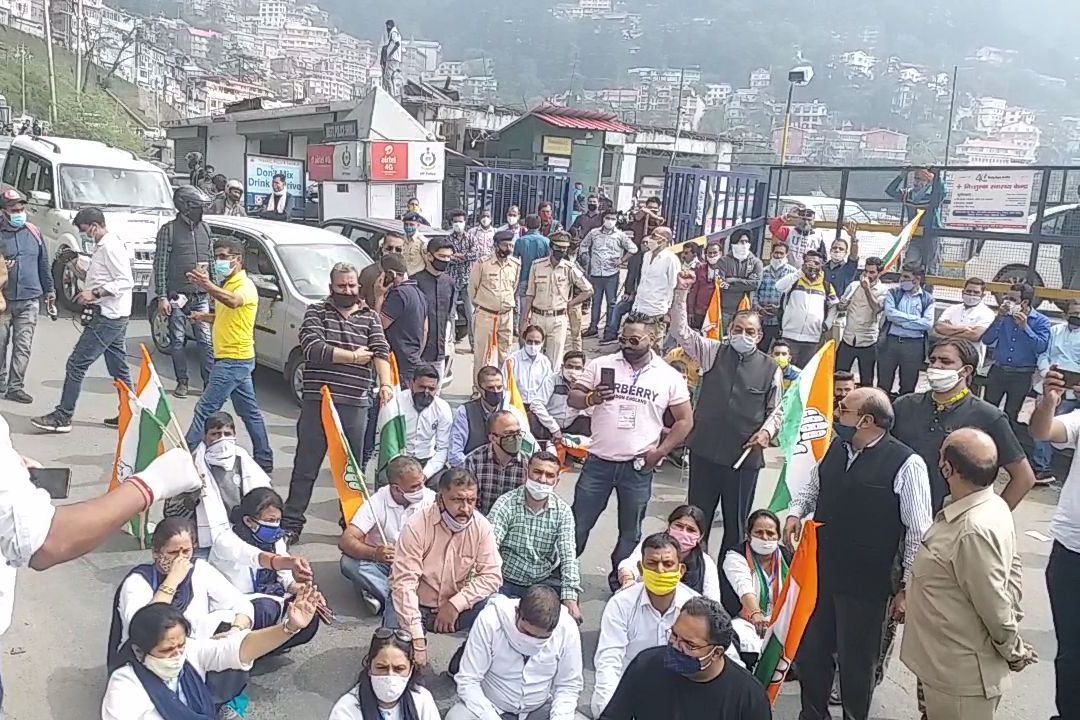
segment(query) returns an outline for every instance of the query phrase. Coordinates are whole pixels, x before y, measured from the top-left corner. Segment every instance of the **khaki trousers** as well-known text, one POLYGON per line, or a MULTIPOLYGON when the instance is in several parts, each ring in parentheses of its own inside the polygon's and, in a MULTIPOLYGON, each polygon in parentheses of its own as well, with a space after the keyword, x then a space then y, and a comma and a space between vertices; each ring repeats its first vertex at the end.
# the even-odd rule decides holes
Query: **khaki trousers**
POLYGON ((568 309, 568 334, 566 344, 566 349, 573 351, 582 351, 582 329, 581 325, 582 321, 582 305, 578 304, 568 309))
POLYGON ((473 317, 474 339, 473 337, 474 355, 473 384, 475 384, 476 373, 487 364, 487 356, 493 329, 497 326, 496 337, 498 352, 498 361, 497 366, 501 369, 502 364, 509 352, 513 333, 512 329, 513 311, 495 314, 481 308, 476 308, 473 317))
POLYGON ((565 314, 557 316, 543 316, 534 312, 532 316, 532 323, 541 328, 545 334, 544 354, 549 358, 553 368, 560 368, 566 344, 568 324, 568 319, 565 314))
POLYGON ((956 696, 943 693, 921 684, 922 697, 925 701, 925 719, 930 720, 993 720, 996 709, 1000 701, 1000 697, 987 698, 980 696, 956 696))

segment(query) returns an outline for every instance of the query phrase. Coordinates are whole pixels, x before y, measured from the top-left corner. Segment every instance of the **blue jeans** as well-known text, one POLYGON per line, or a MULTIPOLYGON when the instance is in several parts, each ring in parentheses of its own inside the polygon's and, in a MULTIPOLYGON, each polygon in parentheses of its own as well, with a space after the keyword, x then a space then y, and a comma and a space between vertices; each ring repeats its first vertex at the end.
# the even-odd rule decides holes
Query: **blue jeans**
POLYGON ((608 316, 613 314, 619 282, 619 273, 602 277, 598 276, 590 276, 590 282, 594 291, 592 302, 590 321, 588 331, 594 331, 598 330, 602 301, 606 298, 608 316))
POLYGON ((39 300, 35 298, 30 300, 8 300, 6 311, 0 315, 0 392, 18 391, 23 390, 25 374, 30 360, 33 339, 39 313, 39 300), (8 369, 8 353, 9 339, 11 347, 10 376, 8 369))
POLYGON ((388 605, 390 595, 389 584, 389 577, 391 566, 387 563, 357 559, 342 554, 339 565, 342 575, 351 582, 357 594, 365 593, 379 601, 385 609, 388 605))
POLYGON ((253 460, 268 473, 273 469, 273 456, 268 437, 266 426, 257 403, 252 377, 256 360, 217 359, 212 367, 208 382, 195 408, 191 424, 185 437, 189 447, 195 447, 203 438, 204 424, 208 416, 222 408, 227 400, 231 398, 235 412, 241 419, 253 443, 253 460))
MULTIPOLYGON (((1049 472, 1051 468, 1053 453, 1053 449, 1050 441, 1033 441, 1032 462, 1035 472, 1049 472)), ((1080 401, 1063 397, 1055 410, 1055 416, 1067 414, 1080 406, 1080 401)))
POLYGON ((632 461, 619 462, 604 460, 594 455, 589 455, 582 469, 576 486, 572 509, 576 527, 576 548, 579 558, 584 551, 591 531, 607 504, 613 489, 617 495, 618 539, 611 555, 612 571, 608 579, 612 588, 618 588, 617 573, 618 564, 631 554, 641 537, 641 525, 651 495, 653 471, 635 471, 632 461))
MULTIPOLYGON (((603 339, 608 340, 617 338, 619 328, 623 318, 632 311, 634 300, 631 296, 619 301, 615 306, 613 311, 609 312, 605 330, 603 335, 603 339)), ((660 342, 661 338, 657 338, 657 342, 660 342)))
MULTIPOLYGON (((168 327, 171 343, 171 357, 176 381, 188 382, 187 364, 187 358, 184 352, 186 337, 187 319, 191 312, 209 312, 209 302, 207 293, 198 293, 188 296, 188 301, 181 310, 174 306, 168 318, 168 327)), ((191 326, 201 355, 200 371, 204 386, 207 384, 213 362, 213 351, 209 323, 191 322, 191 326)))
POLYGON ((55 408, 55 412, 66 420, 70 420, 74 413, 83 380, 89 367, 100 357, 104 356, 107 368, 112 377, 125 383, 129 388, 133 387, 126 359, 126 331, 128 324, 128 318, 111 319, 99 314, 83 330, 66 364, 66 372, 59 405, 55 408))

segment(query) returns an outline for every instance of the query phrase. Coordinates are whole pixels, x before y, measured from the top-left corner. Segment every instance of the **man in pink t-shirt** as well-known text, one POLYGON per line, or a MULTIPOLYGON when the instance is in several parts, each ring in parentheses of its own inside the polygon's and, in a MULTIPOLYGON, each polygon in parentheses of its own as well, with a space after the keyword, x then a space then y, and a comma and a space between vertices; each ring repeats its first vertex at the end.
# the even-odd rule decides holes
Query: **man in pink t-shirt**
POLYGON ((618 500, 618 539, 612 554, 612 569, 608 579, 613 592, 618 589, 617 566, 629 555, 640 539, 642 522, 651 493, 653 472, 660 460, 682 444, 693 425, 689 391, 682 375, 650 350, 656 339, 649 318, 631 312, 624 321, 619 337, 619 352, 597 358, 588 364, 570 393, 569 406, 579 409, 592 408, 592 433, 589 454, 576 485, 573 508, 578 556, 583 553, 590 533, 614 489, 618 500), (665 410, 670 410, 676 422, 667 434, 663 436, 665 410))

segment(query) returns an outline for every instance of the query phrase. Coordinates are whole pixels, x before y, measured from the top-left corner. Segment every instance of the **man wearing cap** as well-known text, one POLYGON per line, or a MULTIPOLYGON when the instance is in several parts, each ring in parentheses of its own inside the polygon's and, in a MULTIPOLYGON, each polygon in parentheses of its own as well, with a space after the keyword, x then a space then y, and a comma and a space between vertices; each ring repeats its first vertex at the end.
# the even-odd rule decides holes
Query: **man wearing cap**
POLYGON ((474 376, 479 369, 487 365, 501 366, 509 351, 513 326, 512 318, 515 307, 516 289, 520 272, 521 260, 511 255, 517 235, 513 230, 500 230, 495 234, 494 241, 495 253, 474 266, 470 275, 469 293, 474 309, 473 327, 474 331, 474 376), (488 357, 494 335, 496 342, 496 357, 488 357))
POLYGON ((55 293, 47 251, 42 242, 40 231, 27 220, 24 196, 13 188, 7 188, 0 196, 0 255, 7 268, 8 279, 2 290, 7 307, 0 315, 0 391, 5 399, 24 404, 31 404, 33 399, 24 389, 24 377, 29 362, 41 298, 50 304, 55 302, 55 293), (9 340, 12 348, 9 372, 7 356, 9 340))
POLYGON ((243 201, 243 185, 237 180, 233 179, 228 181, 223 192, 216 194, 208 214, 231 216, 246 217, 247 213, 243 201))
MULTIPOLYGON (((947 188, 936 172, 924 167, 912 171, 909 185, 907 171, 900 174, 884 189, 886 195, 903 203, 906 219, 910 220, 921 209, 928 212, 935 199, 937 206, 931 216, 923 218, 922 225, 938 228, 942 227, 941 204, 947 193, 947 188)), ((921 265, 931 276, 936 272, 938 261, 938 250, 935 239, 920 235, 912 239, 904 253, 904 262, 921 265)))
POLYGON ((567 259, 570 243, 570 234, 560 230, 550 237, 550 254, 548 259, 534 262, 529 273, 518 332, 521 336, 529 325, 536 325, 543 330, 545 337, 544 353, 556 368, 561 363, 567 338, 569 308, 578 306, 589 298, 593 292, 591 285, 577 264, 567 259))

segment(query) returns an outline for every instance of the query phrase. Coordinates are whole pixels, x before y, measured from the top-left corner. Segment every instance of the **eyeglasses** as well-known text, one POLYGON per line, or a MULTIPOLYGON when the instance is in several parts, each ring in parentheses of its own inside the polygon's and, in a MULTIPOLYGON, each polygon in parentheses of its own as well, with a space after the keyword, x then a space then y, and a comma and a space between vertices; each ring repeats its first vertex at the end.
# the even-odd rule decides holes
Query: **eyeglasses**
POLYGON ((379 627, 374 632, 374 638, 381 640, 386 640, 394 638, 404 643, 412 644, 412 636, 407 632, 401 629, 395 629, 379 627))
POLYGON ((624 345, 628 345, 632 347, 636 347, 643 344, 647 344, 647 339, 643 337, 629 337, 620 335, 618 338, 618 342, 624 345))

